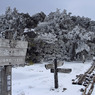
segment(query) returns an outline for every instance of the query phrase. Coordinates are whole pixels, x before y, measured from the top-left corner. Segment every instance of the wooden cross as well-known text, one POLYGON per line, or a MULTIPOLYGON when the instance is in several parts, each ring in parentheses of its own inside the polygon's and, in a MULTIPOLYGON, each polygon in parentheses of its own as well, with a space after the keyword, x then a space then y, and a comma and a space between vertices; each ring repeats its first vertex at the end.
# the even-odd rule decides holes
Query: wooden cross
POLYGON ((58 88, 58 72, 63 73, 69 73, 73 70, 72 69, 68 69, 60 68, 56 68, 61 66, 65 63, 59 62, 58 64, 57 59, 54 59, 54 64, 46 64, 45 67, 46 69, 50 69, 51 73, 54 73, 54 82, 55 88, 58 88))

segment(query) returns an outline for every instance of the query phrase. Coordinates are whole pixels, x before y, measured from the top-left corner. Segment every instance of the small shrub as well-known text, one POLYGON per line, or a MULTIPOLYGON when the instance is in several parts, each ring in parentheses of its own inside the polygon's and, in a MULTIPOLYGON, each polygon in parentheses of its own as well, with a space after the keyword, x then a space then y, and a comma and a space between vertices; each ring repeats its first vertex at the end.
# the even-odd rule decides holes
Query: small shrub
POLYGON ((33 61, 29 61, 29 65, 33 65, 34 64, 33 61))

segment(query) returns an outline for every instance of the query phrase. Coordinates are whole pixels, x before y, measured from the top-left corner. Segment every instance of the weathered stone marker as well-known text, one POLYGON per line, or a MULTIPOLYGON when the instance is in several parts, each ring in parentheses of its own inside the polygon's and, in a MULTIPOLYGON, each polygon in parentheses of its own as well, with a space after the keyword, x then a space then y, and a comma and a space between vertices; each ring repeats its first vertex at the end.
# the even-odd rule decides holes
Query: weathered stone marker
POLYGON ((12 71, 12 66, 23 64, 25 63, 25 57, 27 49, 28 42, 24 41, 9 40, 7 39, 0 39, 0 95, 12 95, 11 89, 12 87, 11 83, 12 85, 12 75, 11 77, 12 71))
POLYGON ((65 63, 59 62, 58 64, 57 59, 54 59, 54 64, 46 64, 45 67, 46 69, 50 69, 51 73, 54 73, 54 87, 57 88, 58 88, 58 72, 63 73, 69 73, 73 70, 71 69, 66 69, 62 68, 64 69, 60 68, 56 68, 61 66, 65 63))

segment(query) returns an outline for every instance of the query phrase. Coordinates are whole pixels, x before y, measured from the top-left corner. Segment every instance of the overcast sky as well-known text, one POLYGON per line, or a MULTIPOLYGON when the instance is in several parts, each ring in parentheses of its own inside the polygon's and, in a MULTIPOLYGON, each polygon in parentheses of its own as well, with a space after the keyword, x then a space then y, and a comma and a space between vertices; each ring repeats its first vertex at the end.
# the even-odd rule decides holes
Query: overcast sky
POLYGON ((43 11, 44 13, 48 15, 51 11, 52 12, 56 11, 56 8, 61 9, 62 12, 65 8, 67 11, 67 12, 71 12, 72 14, 72 15, 88 17, 92 19, 93 20, 95 20, 95 0, 0 0, 0 14, 4 14, 5 11, 8 6, 9 6, 13 9, 15 6, 19 12, 30 13, 28 14, 32 15, 39 12, 43 11))

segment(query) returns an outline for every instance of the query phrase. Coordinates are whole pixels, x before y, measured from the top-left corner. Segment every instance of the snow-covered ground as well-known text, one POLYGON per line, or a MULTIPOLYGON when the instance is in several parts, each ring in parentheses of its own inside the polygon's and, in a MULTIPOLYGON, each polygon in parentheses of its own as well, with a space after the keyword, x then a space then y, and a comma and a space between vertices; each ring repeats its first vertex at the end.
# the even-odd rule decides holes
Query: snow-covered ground
MULTIPOLYGON (((36 64, 29 66, 13 68, 12 71, 13 71, 12 76, 12 95, 82 95, 82 93, 80 91, 81 88, 85 88, 83 86, 79 85, 72 85, 72 79, 75 79, 76 75, 81 74, 82 74, 90 67, 92 62, 90 60, 89 62, 85 62, 84 64, 80 62, 64 62, 64 65, 59 68, 71 68, 72 70, 72 72, 68 74, 64 73, 58 73, 59 87, 58 89, 54 89, 54 74, 49 72, 51 71, 50 70, 46 70, 44 66, 47 63, 40 64, 36 64), (63 88, 65 88, 68 90, 63 91, 63 88)), ((95 95, 95 88, 94 90, 92 95, 95 95)))

